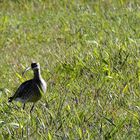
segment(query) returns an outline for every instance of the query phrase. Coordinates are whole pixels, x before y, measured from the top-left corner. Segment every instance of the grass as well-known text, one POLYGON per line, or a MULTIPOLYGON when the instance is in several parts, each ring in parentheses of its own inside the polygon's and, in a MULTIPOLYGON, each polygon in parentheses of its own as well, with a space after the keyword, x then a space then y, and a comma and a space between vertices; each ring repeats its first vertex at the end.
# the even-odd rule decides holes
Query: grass
POLYGON ((103 139, 107 140, 110 139, 120 140, 131 139, 140 139, 140 97, 139 93, 140 89, 140 30, 139 26, 140 20, 140 2, 137 0, 108 0, 104 1, 102 0, 88 1, 80 0, 73 1, 64 0, 60 1, 54 0, 34 0, 30 1, 26 0, 21 1, 18 0, 0 1, 0 49, 1 53, 0 58, 0 119, 0 139, 44 139, 53 140, 57 139, 68 140, 82 139, 80 140, 103 139), (41 63, 42 74, 48 85, 47 93, 44 96, 37 104, 33 113, 29 115, 30 104, 28 104, 25 110, 22 110, 22 104, 15 102, 8 104, 8 97, 12 95, 20 84, 24 81, 32 77, 32 73, 27 73, 25 78, 21 76, 22 71, 34 60, 41 63))

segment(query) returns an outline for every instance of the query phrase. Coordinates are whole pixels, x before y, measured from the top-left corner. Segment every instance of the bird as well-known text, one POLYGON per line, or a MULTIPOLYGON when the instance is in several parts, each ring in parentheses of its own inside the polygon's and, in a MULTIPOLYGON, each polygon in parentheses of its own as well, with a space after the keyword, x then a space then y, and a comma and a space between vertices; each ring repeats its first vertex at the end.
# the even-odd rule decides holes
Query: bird
POLYGON ((25 72, 31 69, 33 70, 34 76, 33 78, 22 83, 17 89, 14 95, 10 97, 9 96, 8 102, 12 102, 14 99, 14 101, 18 101, 23 103, 23 111, 25 108, 25 104, 28 102, 34 103, 33 104, 31 108, 30 113, 31 113, 34 107, 36 102, 41 99, 42 95, 42 94, 46 93, 47 85, 44 79, 42 78, 40 68, 40 64, 35 62, 32 62, 31 65, 31 67, 26 68, 24 72, 21 74, 24 75, 25 73, 25 72))

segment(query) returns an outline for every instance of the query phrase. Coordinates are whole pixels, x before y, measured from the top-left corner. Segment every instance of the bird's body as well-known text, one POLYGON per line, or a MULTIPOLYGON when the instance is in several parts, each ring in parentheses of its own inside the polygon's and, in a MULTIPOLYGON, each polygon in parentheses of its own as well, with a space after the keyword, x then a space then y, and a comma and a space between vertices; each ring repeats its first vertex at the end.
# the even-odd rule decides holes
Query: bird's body
POLYGON ((34 103, 33 104, 32 109, 31 107, 31 112, 33 108, 35 103, 39 100, 40 100, 42 96, 43 95, 41 94, 46 92, 46 83, 42 77, 40 73, 40 67, 38 63, 33 63, 32 62, 31 67, 34 72, 34 78, 30 80, 26 81, 19 86, 19 87, 13 96, 9 98, 9 102, 12 102, 13 100, 22 102, 24 104, 23 109, 25 108, 25 103, 30 102, 34 103))

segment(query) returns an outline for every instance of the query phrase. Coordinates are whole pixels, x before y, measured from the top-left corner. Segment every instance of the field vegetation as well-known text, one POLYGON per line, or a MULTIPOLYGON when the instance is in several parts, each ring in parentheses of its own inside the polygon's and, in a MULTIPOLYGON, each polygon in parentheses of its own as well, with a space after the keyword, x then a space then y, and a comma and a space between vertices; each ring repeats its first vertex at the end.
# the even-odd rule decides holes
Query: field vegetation
POLYGON ((129 140, 140 139, 140 0, 8 0, 1 0, 0 3, 0 139, 8 140, 15 139, 54 140, 106 140, 110 139, 119 140, 129 140), (36 105, 32 114, 29 113, 32 104, 27 104, 25 110, 22 109, 22 104, 17 102, 8 103, 8 99, 16 90, 21 83, 26 80, 32 78, 33 74, 30 70, 23 78, 22 73, 26 67, 30 65, 32 61, 40 62, 42 74, 48 85, 47 92, 43 97, 36 105))

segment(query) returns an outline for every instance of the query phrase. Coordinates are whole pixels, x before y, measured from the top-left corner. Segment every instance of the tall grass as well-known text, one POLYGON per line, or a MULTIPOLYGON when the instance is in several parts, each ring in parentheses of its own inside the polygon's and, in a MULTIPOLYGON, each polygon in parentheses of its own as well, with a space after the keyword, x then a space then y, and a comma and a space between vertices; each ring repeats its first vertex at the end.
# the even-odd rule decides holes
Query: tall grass
POLYGON ((140 84, 140 30, 139 26, 140 20, 140 2, 137 0, 108 0, 104 1, 102 0, 88 1, 80 0, 73 1, 64 0, 60 1, 54 0, 35 0, 31 1, 27 0, 13 0, 9 1, 1 1, 0 4, 0 61, 0 135, 0 139, 46 139, 51 140, 58 139, 67 140, 84 139, 82 140, 101 139, 140 139, 140 133, 139 122, 140 106, 139 98, 140 84), (7 101, 9 96, 11 96, 22 82, 32 77, 32 73, 28 73, 25 77, 20 76, 22 72, 33 60, 40 62, 42 74, 48 85, 47 92, 41 100, 37 104, 33 113, 29 115, 30 104, 28 104, 25 110, 22 110, 22 104, 15 102, 10 105, 7 101))

